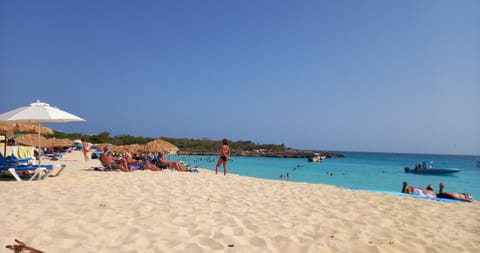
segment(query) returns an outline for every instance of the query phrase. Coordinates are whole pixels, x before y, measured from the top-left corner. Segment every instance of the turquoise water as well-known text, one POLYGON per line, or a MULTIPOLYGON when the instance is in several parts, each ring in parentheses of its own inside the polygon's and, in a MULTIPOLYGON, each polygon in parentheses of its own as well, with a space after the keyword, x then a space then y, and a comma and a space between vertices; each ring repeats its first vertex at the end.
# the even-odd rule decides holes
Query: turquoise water
MULTIPOLYGON (((472 156, 440 155, 411 154, 374 153, 352 152, 335 152, 344 154, 347 158, 332 158, 319 163, 309 163, 307 159, 291 158, 239 157, 233 157, 228 165, 228 172, 245 176, 268 179, 281 180, 280 175, 284 176, 289 173, 288 181, 326 184, 355 189, 394 191, 401 191, 402 181, 408 181, 409 185, 414 185, 426 188, 427 184, 432 183, 438 193, 438 183, 445 182, 445 191, 467 192, 473 195, 476 199, 480 199, 480 168, 476 166, 478 157, 472 156), (416 164, 424 161, 432 162, 432 167, 447 168, 460 168, 460 172, 448 175, 417 175, 404 172, 404 167, 408 166, 412 168, 416 164)), ((172 155, 167 159, 174 160, 183 160, 193 165, 213 170, 219 156, 180 156, 172 155)), ((222 166, 219 172, 223 172, 222 166)))

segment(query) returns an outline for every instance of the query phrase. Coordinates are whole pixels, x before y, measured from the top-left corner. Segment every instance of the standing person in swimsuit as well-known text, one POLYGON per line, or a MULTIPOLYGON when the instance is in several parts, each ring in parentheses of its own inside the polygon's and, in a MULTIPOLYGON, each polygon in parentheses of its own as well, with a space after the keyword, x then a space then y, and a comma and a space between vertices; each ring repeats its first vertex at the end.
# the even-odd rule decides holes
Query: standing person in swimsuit
POLYGON ((224 173, 225 176, 227 172, 227 163, 230 158, 230 152, 231 154, 230 148, 228 144, 228 140, 227 139, 223 139, 222 142, 222 148, 219 159, 216 166, 216 174, 218 174, 218 170, 220 165, 223 163, 224 173))
POLYGON ((82 143, 82 151, 84 155, 84 160, 87 161, 89 160, 88 155, 89 149, 90 151, 90 143, 87 142, 86 139, 83 138, 81 139, 82 143))

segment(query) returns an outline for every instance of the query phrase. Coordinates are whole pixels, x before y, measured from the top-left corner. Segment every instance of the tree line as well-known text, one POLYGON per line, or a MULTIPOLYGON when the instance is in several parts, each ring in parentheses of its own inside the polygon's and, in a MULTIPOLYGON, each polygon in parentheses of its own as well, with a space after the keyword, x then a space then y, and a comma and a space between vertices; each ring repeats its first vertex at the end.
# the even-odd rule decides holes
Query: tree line
MULTIPOLYGON (((92 143, 109 143, 115 145, 145 144, 156 139, 160 139, 169 142, 178 147, 183 151, 206 151, 217 152, 221 147, 221 140, 212 140, 205 138, 201 139, 183 138, 162 137, 158 138, 153 138, 141 136, 123 135, 111 136, 109 132, 105 131, 98 134, 90 135, 79 133, 66 133, 58 131, 54 131, 54 135, 48 136, 60 139, 67 139, 74 140, 83 138, 92 143)), ((237 150, 244 150, 248 151, 262 149, 273 151, 283 151, 287 149, 284 144, 277 145, 275 144, 260 144, 249 141, 229 141, 231 147, 237 150)))

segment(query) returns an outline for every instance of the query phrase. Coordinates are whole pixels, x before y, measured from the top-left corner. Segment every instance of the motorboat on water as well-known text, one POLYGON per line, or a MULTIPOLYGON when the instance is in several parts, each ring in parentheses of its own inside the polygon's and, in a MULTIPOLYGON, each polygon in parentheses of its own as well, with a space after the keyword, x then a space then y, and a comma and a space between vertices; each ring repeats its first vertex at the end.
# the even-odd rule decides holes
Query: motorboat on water
POLYGON ((418 164, 412 169, 408 167, 404 167, 405 173, 424 174, 436 175, 457 173, 461 170, 457 168, 436 168, 432 167, 429 163, 425 162, 421 162, 423 163, 418 164))
POLYGON ((313 157, 308 158, 308 161, 311 162, 320 162, 326 159, 326 156, 322 156, 318 153, 314 153, 313 157))

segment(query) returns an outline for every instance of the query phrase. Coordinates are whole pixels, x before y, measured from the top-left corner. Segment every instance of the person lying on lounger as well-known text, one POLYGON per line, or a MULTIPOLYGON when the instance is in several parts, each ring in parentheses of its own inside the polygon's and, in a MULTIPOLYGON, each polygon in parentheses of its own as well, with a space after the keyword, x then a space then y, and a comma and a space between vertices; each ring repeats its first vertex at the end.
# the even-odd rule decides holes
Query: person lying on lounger
POLYGON ((124 172, 129 172, 128 165, 125 159, 116 159, 112 156, 112 152, 110 150, 108 146, 104 146, 104 151, 100 158, 104 166, 107 168, 120 170, 124 172))
POLYGON ((438 195, 434 192, 433 185, 431 184, 429 184, 426 189, 424 189, 420 187, 415 186, 411 186, 407 187, 407 181, 404 181, 403 184, 402 189, 402 193, 404 193, 422 196, 432 197, 436 197, 438 195))
POLYGON ((165 167, 158 167, 150 162, 146 160, 143 160, 138 164, 142 170, 149 169, 147 170, 156 171, 161 171, 165 169, 166 169, 166 165, 165 167))
POLYGON ((124 156, 124 158, 128 166, 134 166, 139 168, 143 170, 148 169, 148 170, 157 171, 161 171, 166 168, 166 166, 162 168, 163 167, 158 167, 153 164, 149 161, 145 159, 141 160, 133 159, 131 155, 129 153, 125 153, 124 156))
POLYGON ((173 168, 177 170, 178 171, 185 171, 185 169, 180 165, 178 161, 173 162, 169 162, 166 160, 165 160, 162 152, 159 152, 158 155, 158 160, 161 166, 165 166, 173 168))
POLYGON ((469 202, 473 202, 475 200, 470 194, 453 192, 443 192, 444 184, 442 181, 439 185, 439 192, 437 195, 437 197, 442 198, 460 200, 469 202))

